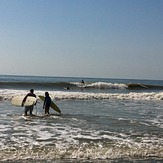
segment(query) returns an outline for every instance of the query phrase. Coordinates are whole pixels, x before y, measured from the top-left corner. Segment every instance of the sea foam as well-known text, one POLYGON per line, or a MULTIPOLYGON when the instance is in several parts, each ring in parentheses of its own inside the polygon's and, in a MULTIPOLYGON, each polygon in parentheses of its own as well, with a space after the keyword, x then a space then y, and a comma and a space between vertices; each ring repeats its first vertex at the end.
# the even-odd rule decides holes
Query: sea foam
MULTIPOLYGON (((110 99, 127 100, 163 100, 163 92, 149 92, 151 93, 144 92, 138 93, 134 92, 126 93, 99 93, 77 92, 53 91, 49 91, 49 93, 52 99, 61 100, 67 99, 72 100, 95 100, 110 99)), ((11 100, 12 97, 19 95, 25 96, 28 92, 23 90, 19 90, 3 89, 4 90, 0 90, 0 100, 11 100)), ((35 94, 38 95, 44 95, 44 91, 35 91, 35 94)))

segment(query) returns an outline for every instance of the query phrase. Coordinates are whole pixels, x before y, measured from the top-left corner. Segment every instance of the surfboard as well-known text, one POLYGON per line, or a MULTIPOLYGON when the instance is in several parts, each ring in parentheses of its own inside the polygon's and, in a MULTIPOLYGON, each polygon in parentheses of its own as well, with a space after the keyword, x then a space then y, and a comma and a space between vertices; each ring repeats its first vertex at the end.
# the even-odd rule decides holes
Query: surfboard
MULTIPOLYGON (((51 104, 50 107, 56 111, 56 112, 61 113, 61 111, 56 104, 52 101, 51 100, 51 104)), ((45 99, 45 97, 40 95, 38 96, 43 102, 45 99)))
MULTIPOLYGON (((16 106, 22 106, 22 102, 24 98, 24 96, 16 96, 12 98, 11 103, 16 106)), ((28 96, 23 106, 30 106, 36 104, 37 100, 37 98, 30 96, 28 96)))

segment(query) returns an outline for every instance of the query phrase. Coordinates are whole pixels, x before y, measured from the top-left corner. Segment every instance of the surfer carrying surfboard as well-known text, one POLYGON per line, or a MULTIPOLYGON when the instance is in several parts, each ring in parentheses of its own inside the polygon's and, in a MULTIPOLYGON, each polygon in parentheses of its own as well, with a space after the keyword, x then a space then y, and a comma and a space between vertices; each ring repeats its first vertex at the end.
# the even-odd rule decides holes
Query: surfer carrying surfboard
MULTIPOLYGON (((36 95, 34 93, 34 89, 31 89, 29 93, 25 96, 22 102, 22 106, 24 106, 24 104, 28 96, 36 97, 36 95)), ((32 106, 25 106, 24 115, 25 116, 27 116, 27 112, 29 111, 31 116, 33 111, 34 105, 30 105, 32 106)), ((35 105, 36 105, 36 104, 35 103, 35 105)))
POLYGON ((48 92, 45 92, 45 98, 43 106, 43 109, 45 109, 45 114, 49 114, 49 111, 51 103, 51 99, 48 92))

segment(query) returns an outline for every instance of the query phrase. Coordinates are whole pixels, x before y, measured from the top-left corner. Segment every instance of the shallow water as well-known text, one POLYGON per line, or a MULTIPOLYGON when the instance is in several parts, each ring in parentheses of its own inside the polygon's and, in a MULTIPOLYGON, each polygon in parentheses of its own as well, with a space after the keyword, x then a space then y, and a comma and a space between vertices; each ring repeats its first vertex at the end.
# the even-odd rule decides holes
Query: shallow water
MULTIPOLYGON (((42 107, 43 103, 39 99, 33 113, 37 115, 37 117, 29 117, 25 120, 23 117, 24 108, 11 105, 10 101, 13 96, 21 94, 24 95, 29 92, 25 88, 17 89, 10 88, 6 89, 0 89, 1 96, 0 105, 0 161, 9 162, 44 162, 67 163, 79 162, 80 163, 88 163, 92 162, 96 163, 115 162, 122 162, 126 163, 131 162, 140 162, 144 163, 149 162, 163 162, 163 104, 162 97, 163 93, 161 90, 148 92, 142 90, 129 92, 116 90, 114 93, 105 93, 108 91, 92 90, 74 90, 50 90, 49 92, 52 98, 62 111, 61 115, 50 109, 51 116, 44 116, 44 111, 42 107)), ((38 95, 43 95, 46 90, 38 89, 40 90, 35 89, 35 93, 38 95)))

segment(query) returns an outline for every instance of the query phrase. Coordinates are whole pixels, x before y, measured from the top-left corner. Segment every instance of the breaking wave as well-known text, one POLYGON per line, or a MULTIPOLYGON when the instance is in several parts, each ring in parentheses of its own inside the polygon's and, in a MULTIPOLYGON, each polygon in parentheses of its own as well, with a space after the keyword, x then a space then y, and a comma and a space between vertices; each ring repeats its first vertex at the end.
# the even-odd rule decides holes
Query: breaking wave
POLYGON ((157 85, 149 85, 138 83, 131 83, 127 84, 121 83, 117 83, 99 82, 87 83, 83 84, 79 82, 0 82, 0 89, 27 89, 33 87, 31 88, 44 89, 59 89, 57 90, 68 88, 74 90, 78 90, 82 88, 85 89, 117 89, 122 90, 126 89, 130 90, 141 89, 153 89, 153 90, 157 89, 163 90, 163 86, 157 85))
MULTIPOLYGON (((138 93, 134 92, 126 93, 99 93, 81 92, 77 92, 53 91, 49 91, 50 95, 53 99, 60 100, 68 99, 71 100, 95 100, 110 99, 127 100, 163 100, 163 92, 142 92, 138 93)), ((0 100, 10 100, 13 96, 20 95, 24 95, 24 97, 27 93, 28 92, 23 90, 19 90, 3 89, 5 90, 0 90, 0 100)), ((44 95, 44 91, 35 91, 36 95, 44 95)))

